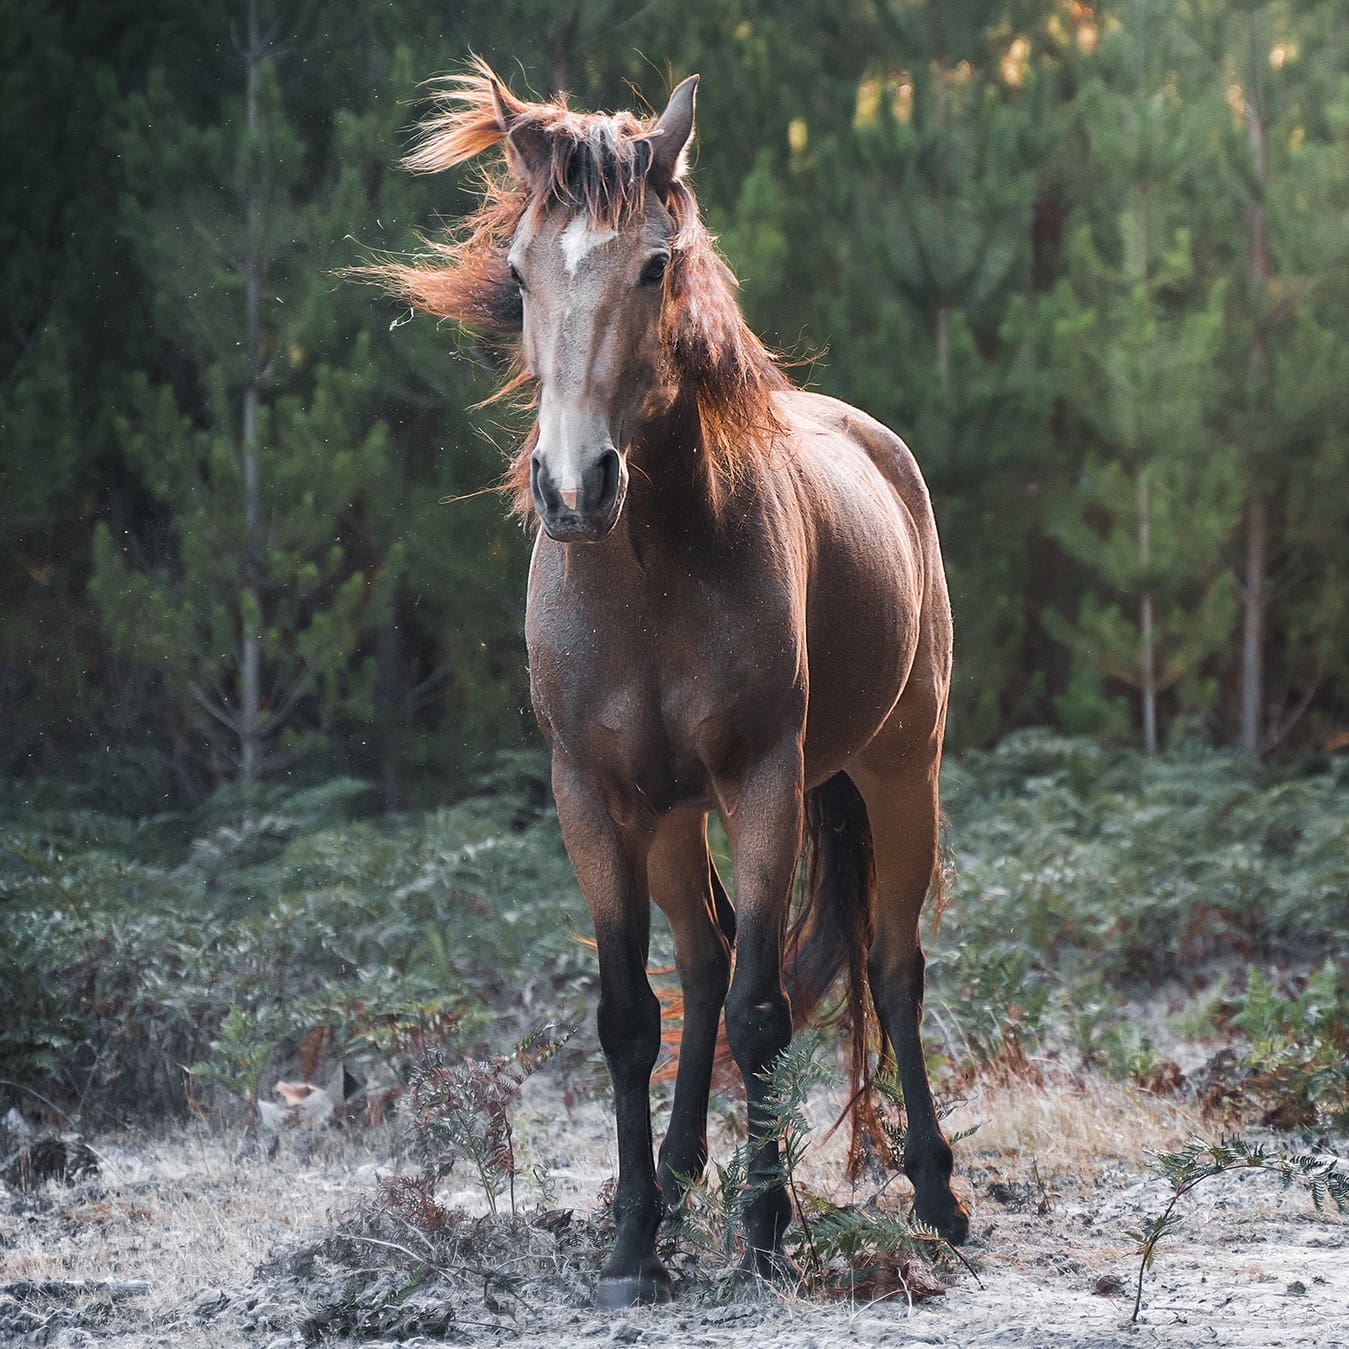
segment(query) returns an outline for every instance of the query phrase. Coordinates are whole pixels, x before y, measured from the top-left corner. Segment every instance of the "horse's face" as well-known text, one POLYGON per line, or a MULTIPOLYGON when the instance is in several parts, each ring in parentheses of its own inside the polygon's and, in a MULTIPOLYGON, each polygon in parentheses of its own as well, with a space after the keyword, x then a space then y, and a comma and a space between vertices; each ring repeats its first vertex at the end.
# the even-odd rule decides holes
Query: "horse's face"
MULTIPOLYGON (((675 223, 664 202, 692 132, 695 76, 676 88, 665 111, 650 134, 625 143, 625 152, 645 180, 641 211, 619 214, 614 224, 597 223, 592 213, 550 200, 538 201, 524 213, 507 257, 523 300, 522 359, 538 385, 538 436, 530 461, 532 498, 546 534, 561 542, 602 540, 612 531, 622 511, 628 483, 627 453, 638 428, 668 398, 660 329, 675 223)), ((537 182, 548 151, 523 126, 512 132, 509 110, 500 107, 511 163, 525 180, 537 182)), ((601 137, 620 133, 611 127, 599 129, 601 137)))
POLYGON ((545 532, 557 541, 598 540, 610 534, 622 510, 628 482, 627 453, 632 435, 659 400, 662 386, 660 326, 665 272, 671 257, 672 220, 655 193, 649 193, 643 214, 616 227, 593 225, 585 213, 558 206, 522 223, 508 256, 523 297, 522 357, 538 384, 538 440, 531 457, 531 495, 545 532))

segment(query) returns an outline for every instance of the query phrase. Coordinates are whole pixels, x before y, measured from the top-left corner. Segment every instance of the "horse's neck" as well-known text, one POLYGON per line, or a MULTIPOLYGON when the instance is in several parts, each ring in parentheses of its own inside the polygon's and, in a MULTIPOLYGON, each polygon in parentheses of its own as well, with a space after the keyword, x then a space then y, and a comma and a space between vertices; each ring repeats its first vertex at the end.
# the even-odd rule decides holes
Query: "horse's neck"
POLYGON ((701 426, 692 395, 676 397, 669 410, 650 421, 635 438, 629 460, 629 494, 622 518, 637 537, 697 540, 716 527, 716 513, 709 465, 702 442, 701 426))

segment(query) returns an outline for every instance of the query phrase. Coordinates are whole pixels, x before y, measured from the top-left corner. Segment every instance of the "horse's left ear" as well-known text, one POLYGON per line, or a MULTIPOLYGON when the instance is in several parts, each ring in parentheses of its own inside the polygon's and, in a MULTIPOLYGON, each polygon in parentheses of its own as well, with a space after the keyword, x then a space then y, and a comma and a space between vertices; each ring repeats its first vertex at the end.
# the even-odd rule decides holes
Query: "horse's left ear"
POLYGON ((543 131, 523 115, 528 111, 528 106, 508 91, 490 70, 487 75, 495 120, 500 132, 508 168, 518 182, 529 183, 539 166, 546 161, 547 151, 543 131))
POLYGON ((672 92, 666 108, 647 138, 652 150, 652 160, 647 180, 663 197, 671 184, 683 171, 685 153, 694 128, 695 97, 699 76, 695 74, 682 81, 672 92))

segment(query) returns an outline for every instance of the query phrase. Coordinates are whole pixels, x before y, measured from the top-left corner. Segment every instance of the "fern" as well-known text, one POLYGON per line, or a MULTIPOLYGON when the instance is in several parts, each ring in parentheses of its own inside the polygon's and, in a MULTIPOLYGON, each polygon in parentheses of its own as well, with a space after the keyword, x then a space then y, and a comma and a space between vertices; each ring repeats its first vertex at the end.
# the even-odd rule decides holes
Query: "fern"
MULTIPOLYGON (((938 1233, 913 1220, 881 1211, 878 1201, 886 1186, 860 1204, 838 1205, 801 1185, 800 1170, 810 1147, 811 1133, 806 1108, 810 1091, 832 1077, 827 1040, 818 1032, 798 1035, 764 1074, 770 1128, 767 1138, 779 1144, 778 1162, 751 1181, 751 1163, 766 1137, 752 1137, 736 1147, 725 1164, 714 1164, 715 1185, 696 1178, 680 1178, 691 1198, 682 1232, 697 1246, 728 1261, 735 1256, 737 1221, 743 1210, 768 1188, 786 1186, 797 1214, 798 1230, 787 1234, 789 1253, 800 1267, 805 1285, 816 1290, 869 1288, 886 1293, 902 1288, 910 1299, 939 1291, 940 1286, 918 1276, 914 1261, 940 1265, 953 1250, 938 1233)), ((902 1093, 893 1074, 882 1074, 875 1080, 883 1102, 890 1107, 879 1114, 890 1167, 897 1167, 903 1151, 902 1093)), ((955 1101, 938 1112, 944 1117, 960 1103, 955 1101)), ((965 1138, 973 1129, 954 1136, 965 1138)))
POLYGON ((515 1182, 518 1171, 510 1110, 524 1082, 559 1052, 575 1033, 575 1026, 559 1033, 552 1025, 535 1028, 517 1044, 511 1054, 477 1058, 466 1055, 448 1056, 444 1050, 427 1053, 412 1082, 414 1125, 423 1150, 429 1157, 434 1180, 450 1172, 460 1159, 473 1165, 492 1214, 497 1214, 497 1196, 508 1188, 512 1215, 516 1212, 515 1182))
POLYGON ((258 1118, 258 1104, 261 1079, 275 1043, 268 1017, 234 1005, 221 1022, 219 1036, 210 1043, 216 1057, 212 1061, 194 1063, 185 1070, 194 1079, 219 1085, 243 1100, 247 1108, 249 1128, 256 1129, 258 1118))
POLYGON ((1137 1233, 1128 1233, 1137 1240, 1140 1259, 1133 1319, 1136 1323, 1140 1311, 1144 1278, 1154 1259, 1159 1243, 1176 1232, 1182 1218, 1176 1208, 1181 1199, 1203 1181, 1238 1170, 1257 1169, 1279 1175, 1286 1189, 1297 1183, 1306 1189, 1318 1211, 1329 1201, 1342 1211, 1349 1206, 1349 1171, 1342 1169, 1337 1158, 1315 1153, 1295 1154, 1271 1152, 1262 1144, 1249 1142, 1237 1136, 1223 1137, 1215 1142, 1196 1136, 1175 1152, 1153 1153, 1153 1168, 1171 1184, 1173 1194, 1164 1211, 1137 1233))

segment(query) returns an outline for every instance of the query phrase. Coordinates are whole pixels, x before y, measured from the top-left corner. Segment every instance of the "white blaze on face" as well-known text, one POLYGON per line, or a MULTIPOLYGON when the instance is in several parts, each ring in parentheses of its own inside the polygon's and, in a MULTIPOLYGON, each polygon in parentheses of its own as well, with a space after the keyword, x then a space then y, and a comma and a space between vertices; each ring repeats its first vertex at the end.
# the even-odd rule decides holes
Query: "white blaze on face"
POLYGON ((613 228, 593 228, 583 213, 575 217, 561 233, 560 242, 568 276, 574 277, 581 263, 595 248, 617 236, 613 228))
POLYGON ((568 509, 575 510, 579 499, 585 473, 593 458, 594 448, 608 443, 608 432, 601 421, 573 401, 551 396, 545 390, 539 409, 539 453, 543 456, 549 474, 561 500, 568 509))

